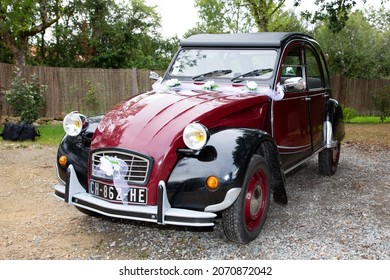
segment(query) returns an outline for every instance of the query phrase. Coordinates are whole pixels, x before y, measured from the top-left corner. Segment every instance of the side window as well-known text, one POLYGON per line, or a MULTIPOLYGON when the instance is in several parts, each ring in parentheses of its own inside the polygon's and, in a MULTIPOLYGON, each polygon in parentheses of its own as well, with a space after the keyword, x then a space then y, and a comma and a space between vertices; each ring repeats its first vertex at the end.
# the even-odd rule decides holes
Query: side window
POLYGON ((307 86, 310 91, 310 89, 323 88, 324 86, 324 82, 321 73, 321 65, 315 54, 312 49, 307 47, 305 50, 306 50, 306 54, 307 78, 307 86))
POLYGON ((304 90, 304 67, 302 61, 302 45, 297 45, 289 50, 284 59, 282 66, 282 71, 280 79, 280 84, 285 85, 286 92, 298 92, 304 90))
POLYGON ((322 70, 324 78, 324 86, 325 88, 329 88, 330 87, 329 83, 330 83, 329 75, 328 71, 326 67, 326 63, 323 56, 320 57, 322 68, 322 70))

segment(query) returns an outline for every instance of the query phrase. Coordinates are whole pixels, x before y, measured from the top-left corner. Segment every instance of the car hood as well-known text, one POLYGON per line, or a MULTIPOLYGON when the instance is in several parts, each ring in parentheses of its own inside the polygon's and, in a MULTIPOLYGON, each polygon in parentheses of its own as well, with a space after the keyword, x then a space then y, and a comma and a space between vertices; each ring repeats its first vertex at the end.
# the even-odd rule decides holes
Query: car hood
POLYGON ((105 115, 99 124, 91 144, 91 152, 95 149, 114 147, 129 150, 150 156, 154 159, 155 165, 164 165, 163 179, 168 176, 170 171, 177 160, 176 149, 181 148, 186 148, 182 136, 182 132, 187 125, 193 122, 200 122, 210 130, 221 126, 226 127, 231 126, 250 127, 255 125, 260 126, 259 121, 264 115, 264 111, 267 107, 269 97, 265 95, 258 95, 247 93, 230 93, 219 91, 187 90, 179 91, 164 91, 160 92, 152 91, 126 100, 119 104, 105 115), (264 110, 258 105, 263 103, 264 110))
POLYGON ((254 114, 250 117, 248 113, 247 109, 257 104, 266 102, 269 97, 250 94, 231 94, 215 91, 193 91, 187 91, 149 92, 124 101, 106 114, 100 122, 97 128, 91 148, 95 149, 109 146, 112 147, 119 147, 149 154, 153 153, 157 147, 163 145, 166 147, 171 145, 175 139, 180 138, 184 129, 189 123, 195 122, 200 122, 210 129, 222 125, 228 125, 231 121, 240 122, 239 113, 241 111, 248 118, 259 118, 259 112, 253 112, 254 114))

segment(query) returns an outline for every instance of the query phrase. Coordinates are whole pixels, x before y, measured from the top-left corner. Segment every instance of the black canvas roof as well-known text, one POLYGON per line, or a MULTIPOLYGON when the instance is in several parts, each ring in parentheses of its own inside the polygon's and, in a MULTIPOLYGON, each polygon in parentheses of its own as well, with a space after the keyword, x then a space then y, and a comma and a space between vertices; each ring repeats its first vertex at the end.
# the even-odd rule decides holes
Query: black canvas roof
POLYGON ((294 38, 308 38, 312 39, 313 38, 303 33, 291 32, 260 32, 258 33, 244 33, 222 34, 202 34, 194 35, 186 39, 181 41, 181 46, 186 47, 280 47, 286 40, 294 38))

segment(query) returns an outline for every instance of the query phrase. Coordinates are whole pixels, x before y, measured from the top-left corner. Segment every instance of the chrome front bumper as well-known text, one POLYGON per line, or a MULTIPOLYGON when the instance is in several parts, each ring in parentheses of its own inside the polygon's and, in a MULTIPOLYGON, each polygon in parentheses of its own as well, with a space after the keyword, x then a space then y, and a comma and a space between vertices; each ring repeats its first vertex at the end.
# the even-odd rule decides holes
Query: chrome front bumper
POLYGON ((163 224, 198 227, 208 227, 214 225, 215 213, 189 210, 176 208, 172 208, 169 203, 167 196, 166 187, 164 181, 160 181, 158 188, 158 204, 154 206, 127 205, 110 203, 90 194, 81 186, 74 169, 71 164, 68 168, 68 180, 66 185, 58 184, 54 185, 55 191, 55 195, 59 198, 72 205, 107 216, 117 218, 158 223, 163 224))

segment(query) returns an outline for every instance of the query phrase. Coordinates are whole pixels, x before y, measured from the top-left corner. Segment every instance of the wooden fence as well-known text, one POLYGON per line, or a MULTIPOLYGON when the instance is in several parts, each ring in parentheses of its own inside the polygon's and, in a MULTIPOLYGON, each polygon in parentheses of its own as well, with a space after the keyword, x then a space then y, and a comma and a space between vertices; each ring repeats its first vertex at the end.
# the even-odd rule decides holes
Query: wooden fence
POLYGON ((376 115, 379 113, 376 109, 373 102, 373 98, 377 92, 390 84, 390 80, 376 79, 377 80, 356 79, 348 78, 341 76, 335 76, 331 78, 332 92, 333 97, 342 105, 348 107, 355 109, 359 115, 376 115))
MULTIPOLYGON (((33 74, 37 75, 40 84, 47 86, 47 91, 45 96, 46 104, 45 108, 42 113, 42 116, 54 118, 60 118, 70 111, 76 110, 88 114, 105 112, 111 108, 120 101, 151 89, 152 82, 148 77, 150 71, 146 70, 132 69, 101 69, 67 68, 22 66, 20 68, 24 77, 27 79, 33 74)), ((10 84, 13 77, 15 69, 14 65, 0 63, 0 87, 1 91, 0 100, 0 111, 1 115, 12 115, 12 111, 5 101, 4 90, 10 88, 10 84)))
MULTIPOLYGON (((23 66, 21 68, 23 75, 27 79, 33 74, 37 75, 39 82, 43 85, 47 85, 46 104, 41 116, 52 118, 60 118, 70 111, 76 110, 86 114, 99 113, 104 113, 120 101, 126 98, 133 96, 151 89, 152 83, 149 78, 149 70, 129 69, 122 69, 118 70, 110 69, 61 68, 47 67, 23 66)), ((360 114, 365 115, 372 115, 376 113, 375 108, 372 101, 372 97, 375 92, 390 83, 390 80, 375 80, 351 79, 340 76, 334 76, 331 80, 333 97, 345 106, 353 108, 360 114)), ((0 63, 0 115, 12 115, 12 109, 5 103, 4 90, 10 88, 10 83, 14 74, 15 66, 8 64, 0 63)))

